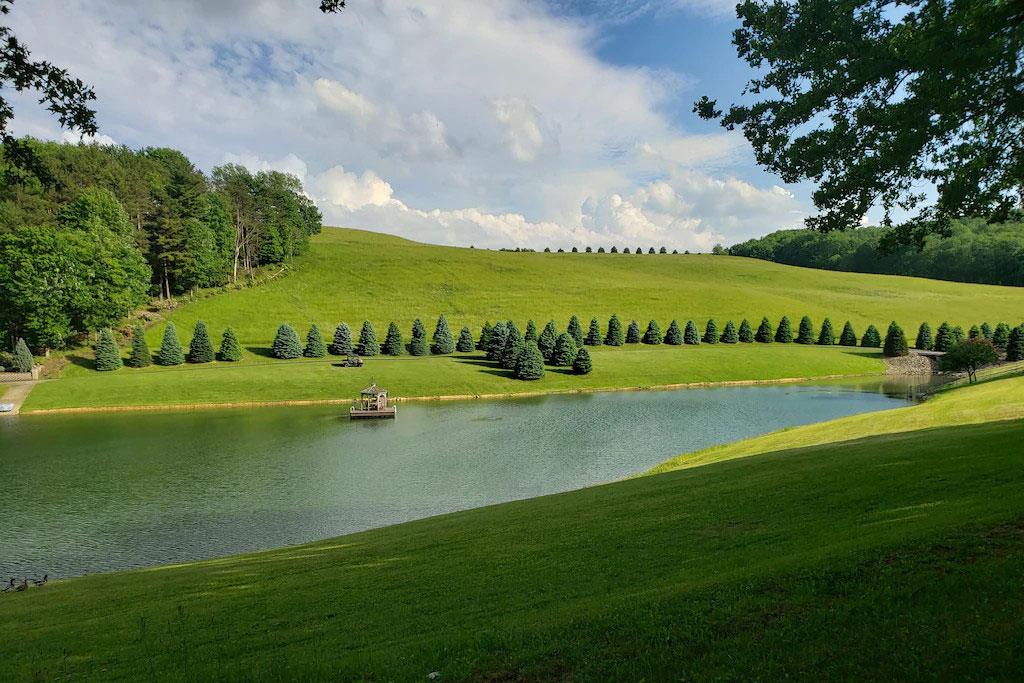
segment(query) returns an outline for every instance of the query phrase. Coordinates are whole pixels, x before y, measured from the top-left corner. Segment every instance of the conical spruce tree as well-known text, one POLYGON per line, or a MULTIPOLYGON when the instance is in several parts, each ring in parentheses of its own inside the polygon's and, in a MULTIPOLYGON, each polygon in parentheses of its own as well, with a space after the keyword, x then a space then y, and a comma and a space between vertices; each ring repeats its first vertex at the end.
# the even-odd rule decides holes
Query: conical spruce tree
POLYGON ((34 358, 23 338, 19 337, 15 344, 13 355, 13 368, 18 372, 23 373, 27 373, 31 372, 34 362, 34 358))
POLYGON ((672 345, 683 345, 683 334, 677 320, 673 319, 665 335, 664 340, 665 344, 672 345))
POLYGON ((95 369, 98 371, 110 371, 120 369, 123 365, 119 349, 109 328, 105 328, 100 331, 99 339, 95 348, 95 369))
POLYGON ((336 328, 329 350, 332 355, 343 356, 350 354, 353 349, 351 328, 345 323, 341 322, 336 328))
POLYGON ((835 341, 835 334, 830 319, 826 317, 823 322, 817 341, 817 345, 834 345, 835 341))
POLYGON ((516 365, 514 369, 514 375, 517 379, 530 381, 540 379, 545 375, 544 360, 543 356, 535 341, 525 341, 519 354, 516 365))
POLYGON ((770 322, 767 317, 763 317, 763 318, 755 335, 755 341, 761 343, 772 343, 774 340, 774 333, 770 322))
POLYGON ((950 335, 952 339, 954 344, 958 343, 964 339, 965 335, 962 327, 958 325, 951 330, 950 335))
POLYGON ((933 345, 932 332, 930 326, 927 322, 922 322, 919 328, 915 343, 915 348, 919 350, 931 350, 933 345))
POLYGON ((567 333, 571 336, 578 347, 583 345, 584 341, 584 336, 581 325, 576 315, 572 315, 568 324, 567 333))
POLYGON ((380 352, 380 346, 373 326, 368 320, 363 323, 359 337, 358 354, 361 356, 377 356, 380 352))
POLYGON ((242 350, 235 333, 230 327, 223 332, 220 348, 218 355, 218 360, 228 362, 237 362, 242 360, 243 355, 242 350))
POLYGON ((796 340, 796 343, 809 345, 815 343, 815 339, 813 329, 813 325, 809 316, 804 316, 801 320, 796 340))
POLYGON ((492 327, 488 320, 484 324, 481 331, 481 334, 477 343, 477 349, 480 350, 486 351, 488 344, 488 338, 492 327))
POLYGON ((613 314, 609 320, 607 332, 605 338, 605 344, 611 346, 620 346, 624 344, 625 336, 621 323, 616 314, 613 314))
POLYGON ((550 320, 540 334, 537 341, 538 347, 547 362, 551 361, 558 335, 554 321, 550 320))
POLYGON ((839 340, 839 345, 844 346, 849 346, 853 347, 857 346, 857 336, 850 321, 846 321, 839 340))
POLYGON ((861 340, 861 347, 868 348, 879 348, 881 345, 881 338, 877 328, 873 325, 869 325, 864 334, 861 340))
POLYGON ((586 348, 580 348, 572 365, 573 373, 577 375, 584 375, 589 374, 592 370, 592 362, 591 357, 586 348))
POLYGON ((734 344, 738 342, 738 336, 736 328, 733 321, 729 320, 726 325, 720 338, 721 343, 734 344))
POLYGON ((656 321, 651 319, 642 340, 644 344, 657 345, 661 344, 663 340, 663 336, 660 327, 656 321))
POLYGON ((591 346, 600 346, 603 342, 598 320, 595 316, 591 321, 587 336, 584 340, 584 344, 591 346))
POLYGON ((472 352, 475 348, 475 343, 473 339, 472 334, 468 326, 464 326, 461 331, 459 339, 456 345, 456 350, 463 353, 472 352))
MULTIPOLYGON (((272 344, 271 351, 272 356, 279 359, 293 359, 302 356, 303 348, 297 333, 293 327, 287 323, 283 323, 279 327, 274 340, 272 344)), ((376 341, 374 338, 374 346, 376 349, 376 341)), ((364 326, 364 333, 366 329, 367 322, 364 326)), ((376 355, 376 351, 372 354, 366 355, 376 355)))
POLYGON ((522 350, 524 342, 522 335, 517 326, 511 321, 509 321, 504 347, 501 355, 500 364, 503 369, 514 370, 518 361, 518 357, 522 350))
POLYGON ((215 353, 204 322, 200 320, 195 324, 193 334, 186 359, 189 364, 201 364, 215 361, 215 353))
POLYGON ((1014 362, 1024 360, 1024 325, 1013 328, 1008 334, 1006 350, 1006 360, 1014 362))
POLYGON ((405 348, 399 326, 392 320, 389 325, 385 340, 381 351, 383 355, 396 356, 402 356, 405 352, 405 348))
POLYGON ((743 319, 740 325, 738 333, 738 338, 741 343, 752 343, 754 340, 754 334, 748 319, 743 319))
POLYGON ((704 335, 702 341, 709 344, 717 344, 720 340, 720 335, 717 324, 712 317, 707 323, 704 335))
POLYGON ((692 320, 689 320, 685 326, 684 335, 684 344, 691 345, 699 345, 700 341, 700 337, 699 332, 695 324, 692 320))
POLYGON ((944 321, 937 329, 935 335, 933 347, 934 351, 940 351, 944 352, 949 350, 953 343, 952 334, 952 329, 948 323, 944 321))
POLYGON ((788 344, 793 342, 793 336, 790 322, 787 316, 783 316, 775 333, 774 341, 780 343, 784 343, 788 344))
POLYGON ((552 363, 557 366, 570 367, 573 363, 578 352, 578 348, 572 336, 567 333, 563 333, 557 337, 552 363))
POLYGON ((499 320, 493 327, 488 337, 487 359, 493 361, 500 361, 504 349, 507 333, 506 325, 503 321, 499 320))
POLYGON ((538 333, 534 321, 530 319, 527 324, 526 330, 524 334, 523 342, 536 342, 538 333))
POLYGON ((137 325, 133 328, 132 337, 131 352, 128 359, 125 363, 128 367, 137 368, 146 367, 152 365, 152 357, 148 347, 142 325, 137 325))
POLYGON ((981 333, 983 338, 987 339, 991 341, 993 337, 993 329, 991 325, 987 322, 983 322, 980 328, 981 333))
POLYGON ((978 325, 972 325, 969 329, 968 334, 968 338, 973 340, 979 338, 981 335, 981 331, 978 325))
POLYGON ((625 339, 625 343, 629 344, 640 343, 642 337, 637 321, 633 318, 627 328, 625 339))
POLYGON ((327 356, 327 349, 320 331, 316 324, 312 324, 307 334, 306 345, 303 351, 303 356, 310 358, 321 358, 327 356))
POLYGON ((413 324, 409 349, 410 354, 414 356, 421 356, 429 353, 426 330, 420 318, 416 318, 413 324))
POLYGON ((162 366, 172 366, 182 364, 185 360, 183 350, 177 336, 176 329, 173 322, 168 322, 165 328, 161 346, 158 352, 157 363, 162 366))
POLYGON ((992 341, 995 346, 1001 350, 1006 350, 1011 330, 1008 324, 1004 322, 999 322, 995 329, 992 336, 992 341))
POLYGON ((902 328, 894 321, 890 324, 883 347, 883 355, 887 357, 899 357, 908 355, 909 351, 907 342, 902 328))
POLYGON ((455 352, 455 341, 445 315, 441 314, 438 319, 432 341, 432 353, 436 355, 447 355, 455 352))

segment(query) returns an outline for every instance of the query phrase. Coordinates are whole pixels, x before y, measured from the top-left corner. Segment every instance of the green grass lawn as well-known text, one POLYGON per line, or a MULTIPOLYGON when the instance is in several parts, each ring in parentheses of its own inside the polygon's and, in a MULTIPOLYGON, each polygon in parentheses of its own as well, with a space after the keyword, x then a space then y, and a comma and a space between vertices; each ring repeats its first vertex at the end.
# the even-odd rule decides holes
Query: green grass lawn
POLYGON ((265 364, 225 363, 171 368, 124 369, 114 372, 102 373, 80 369, 60 380, 38 384, 25 402, 24 411, 71 407, 125 406, 338 399, 351 399, 373 379, 399 397, 495 394, 584 389, 634 387, 670 384, 760 379, 801 378, 840 374, 878 373, 885 370, 878 351, 857 348, 780 345, 721 344, 686 347, 633 345, 595 348, 593 354, 594 371, 584 377, 573 375, 568 368, 548 368, 544 379, 529 382, 517 380, 479 353, 428 357, 367 358, 363 369, 334 367, 340 359, 279 361, 265 364))
POLYGON ((850 418, 812 427, 833 443, 803 446, 789 439, 765 442, 750 454, 593 488, 452 514, 301 546, 180 566, 77 578, 0 598, 0 679, 207 680, 421 680, 436 670, 441 680, 894 679, 1013 679, 1024 666, 1024 598, 1019 584, 1024 567, 1024 460, 1019 453, 1024 434, 1020 402, 1024 379, 1005 379, 949 393, 936 402, 872 417, 881 436, 845 427, 850 418), (966 425, 934 426, 972 410, 966 425), (901 423, 906 431, 884 434, 901 423))

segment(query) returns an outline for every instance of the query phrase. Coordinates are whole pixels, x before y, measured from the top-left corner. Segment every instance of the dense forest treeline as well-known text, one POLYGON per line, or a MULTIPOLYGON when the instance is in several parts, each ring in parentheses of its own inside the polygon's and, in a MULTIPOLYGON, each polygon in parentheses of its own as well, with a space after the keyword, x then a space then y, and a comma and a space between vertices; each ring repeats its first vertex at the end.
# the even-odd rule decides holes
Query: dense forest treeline
POLYGON ((879 227, 868 227, 847 231, 822 232, 807 230, 783 230, 733 246, 728 250, 732 255, 752 257, 784 264, 842 271, 913 276, 972 283, 1024 286, 1024 222, 990 224, 980 219, 957 222, 950 237, 929 237, 922 251, 912 247, 904 247, 886 255, 877 249, 879 242, 891 229, 879 227))
POLYGON ((238 165, 219 166, 207 177, 181 152, 163 147, 134 150, 127 147, 28 141, 51 177, 47 184, 5 162, 0 146, 0 332, 9 340, 20 336, 36 348, 60 348, 78 335, 107 327, 141 307, 151 296, 167 298, 199 288, 222 285, 249 276, 261 265, 283 263, 307 249, 310 236, 320 232, 322 216, 294 176, 272 171, 253 173, 238 165))

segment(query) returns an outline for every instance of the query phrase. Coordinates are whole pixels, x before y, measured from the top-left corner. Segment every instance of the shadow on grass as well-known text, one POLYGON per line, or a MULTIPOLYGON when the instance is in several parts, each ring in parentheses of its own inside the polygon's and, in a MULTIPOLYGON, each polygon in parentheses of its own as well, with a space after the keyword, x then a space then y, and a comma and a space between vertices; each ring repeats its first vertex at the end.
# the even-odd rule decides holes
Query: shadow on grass
POLYGON ((838 346, 843 354, 861 357, 876 357, 880 359, 882 358, 882 352, 881 348, 860 347, 846 347, 838 346))
POLYGON ((66 356, 67 360, 72 364, 79 367, 90 370, 95 370, 95 363, 94 359, 74 354, 66 356))
POLYGON ((262 347, 246 346, 246 350, 254 355, 255 355, 267 358, 274 358, 270 347, 262 347))

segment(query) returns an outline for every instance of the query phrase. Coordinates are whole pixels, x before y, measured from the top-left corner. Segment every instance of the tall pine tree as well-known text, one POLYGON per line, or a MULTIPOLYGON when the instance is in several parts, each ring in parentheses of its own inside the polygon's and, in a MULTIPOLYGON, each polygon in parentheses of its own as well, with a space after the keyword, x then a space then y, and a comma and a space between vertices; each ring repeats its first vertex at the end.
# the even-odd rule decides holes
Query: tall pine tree
POLYGON ((993 337, 994 332, 992 326, 987 322, 983 322, 980 329, 982 336, 986 339, 991 341, 993 337))
POLYGON ((243 356, 241 347, 233 329, 229 327, 224 331, 218 356, 219 361, 232 362, 236 362, 241 361, 243 356))
POLYGON ((125 364, 130 367, 135 368, 149 367, 152 363, 152 357, 145 338, 145 334, 142 325, 140 324, 134 327, 132 331, 132 337, 131 352, 128 359, 125 364))
POLYGON ((484 324, 481 331, 481 334, 477 343, 477 349, 485 351, 487 350, 488 342, 488 338, 491 331, 492 327, 488 320, 484 324))
POLYGON ((95 369, 98 371, 111 371, 120 369, 123 365, 119 349, 109 328, 103 328, 100 333, 98 342, 95 348, 95 369))
POLYGON ((754 340, 754 334, 748 319, 743 319, 739 328, 738 336, 740 343, 752 343, 754 340))
POLYGON ((168 322, 166 325, 160 349, 158 353, 157 361, 160 366, 175 366, 183 363, 185 359, 183 350, 177 336, 176 329, 173 322, 168 322))
POLYGON ((663 338, 660 327, 656 321, 651 319, 642 340, 644 344, 659 345, 663 342, 663 338))
POLYGON ((930 326, 927 322, 922 322, 919 328, 915 343, 915 348, 919 350, 931 350, 933 346, 932 332, 930 326))
POLYGON ((702 341, 709 344, 716 344, 720 342, 720 336, 717 324, 712 317, 707 323, 704 335, 702 341))
POLYGON ((327 356, 327 349, 320 331, 316 324, 312 324, 307 334, 307 342, 303 352, 303 357, 314 358, 321 358, 327 356))
POLYGON ((351 328, 345 323, 341 322, 336 328, 329 350, 332 355, 343 356, 350 354, 353 349, 351 328))
POLYGON ((850 321, 846 321, 839 340, 839 345, 853 347, 857 346, 857 336, 850 321))
POLYGON ((545 327, 539 336, 537 341, 538 347, 546 361, 551 361, 558 335, 554 321, 550 320, 545 327))
POLYGON ((584 337, 581 325, 576 315, 572 315, 568 324, 567 333, 571 336, 578 347, 583 345, 584 341, 584 337))
POLYGON ((195 324, 192 338, 186 359, 189 364, 202 364, 212 362, 215 360, 214 350, 204 322, 200 320, 195 324))
POLYGON ((468 326, 464 326, 461 331, 459 339, 456 345, 456 350, 462 353, 472 352, 475 348, 475 343, 473 339, 472 334, 468 326))
POLYGON ((380 348, 374 328, 371 322, 367 320, 362 325, 359 339, 358 354, 361 356, 377 356, 380 352, 380 348))
POLYGON ((419 356, 426 355, 429 351, 429 347, 427 341, 427 335, 425 327, 420 318, 416 318, 413 324, 409 349, 410 354, 414 356, 419 356))
POLYGON ((1024 360, 1024 324, 1014 328, 1008 333, 1006 351, 1006 360, 1013 362, 1024 360))
POLYGON ((869 325, 862 338, 861 343, 861 347, 868 348, 879 348, 881 345, 881 339, 878 329, 873 325, 869 325))
POLYGON ((670 345, 682 345, 683 341, 683 334, 677 320, 673 319, 665 335, 664 340, 665 344, 670 345))
POLYGON ((1011 330, 1008 324, 1004 322, 999 322, 995 329, 992 336, 992 342, 999 350, 1006 350, 1011 330))
POLYGON ((382 355, 399 356, 404 355, 405 349, 400 329, 396 322, 390 321, 385 340, 382 349, 382 355))
POLYGON ((530 319, 527 324, 526 330, 524 334, 524 342, 537 341, 537 330, 534 321, 530 319))
POLYGON ((755 336, 755 341, 761 343, 772 343, 774 340, 774 334, 771 323, 767 317, 763 317, 755 336))
POLYGON ((13 366, 16 371, 22 373, 30 373, 34 364, 34 358, 23 338, 19 337, 16 341, 13 354, 13 366))
POLYGON ((720 339, 721 343, 734 344, 738 342, 738 336, 736 328, 732 320, 728 320, 720 339))
POLYGON ((572 365, 573 373, 577 375, 584 375, 589 374, 592 370, 592 362, 591 357, 586 348, 580 348, 572 365))
POLYGON ((455 341, 446 318, 442 313, 438 319, 433 337, 432 352, 437 355, 445 355, 454 353, 455 349, 455 341))
POLYGON ((641 339, 641 334, 639 326, 636 320, 632 319, 628 327, 625 338, 625 343, 629 344, 640 343, 641 339))
POLYGON ((605 344, 611 346, 619 346, 623 345, 625 338, 624 332, 621 323, 616 314, 613 314, 609 320, 607 332, 605 338, 605 344))
POLYGON ((504 348, 502 349, 500 361, 501 367, 508 370, 514 370, 520 353, 523 347, 523 337, 517 326, 510 320, 507 327, 507 331, 504 348))
POLYGON ((902 328, 894 321, 889 326, 883 348, 883 355, 887 357, 899 357, 908 355, 909 351, 907 342, 902 328))
POLYGON ((530 381, 540 379, 545 375, 544 358, 535 341, 524 341, 521 353, 518 356, 516 365, 514 369, 514 375, 517 379, 530 381))
POLYGON ((555 366, 571 367, 578 353, 578 348, 572 336, 567 333, 561 333, 556 341, 552 362, 555 366))
POLYGON ((493 361, 500 361, 504 350, 507 333, 507 328, 505 322, 499 320, 493 327, 488 337, 487 359, 493 361))
POLYGON ((944 321, 938 328, 936 332, 933 347, 934 351, 940 351, 944 352, 949 350, 953 343, 952 330, 949 324, 944 321))
POLYGON ((595 316, 591 321, 588 333, 584 341, 585 344, 591 346, 598 346, 602 345, 602 337, 598 320, 595 316))
POLYGON ((279 327, 272 345, 271 350, 272 356, 279 359, 292 359, 300 357, 302 354, 303 348, 296 331, 292 326, 286 323, 282 323, 279 327))
POLYGON ((817 343, 819 345, 834 345, 835 341, 835 334, 830 319, 826 317, 823 322, 818 338, 817 343))
POLYGON ((693 321, 689 320, 685 326, 684 337, 684 344, 691 345, 699 345, 700 341, 700 335, 697 327, 693 321))
POLYGON ((814 335, 812 322, 809 316, 804 316, 801 320, 796 340, 796 343, 808 345, 816 343, 814 335))
POLYGON ((787 316, 783 316, 781 319, 775 334, 775 342, 787 344, 793 342, 793 336, 790 322, 787 316))

